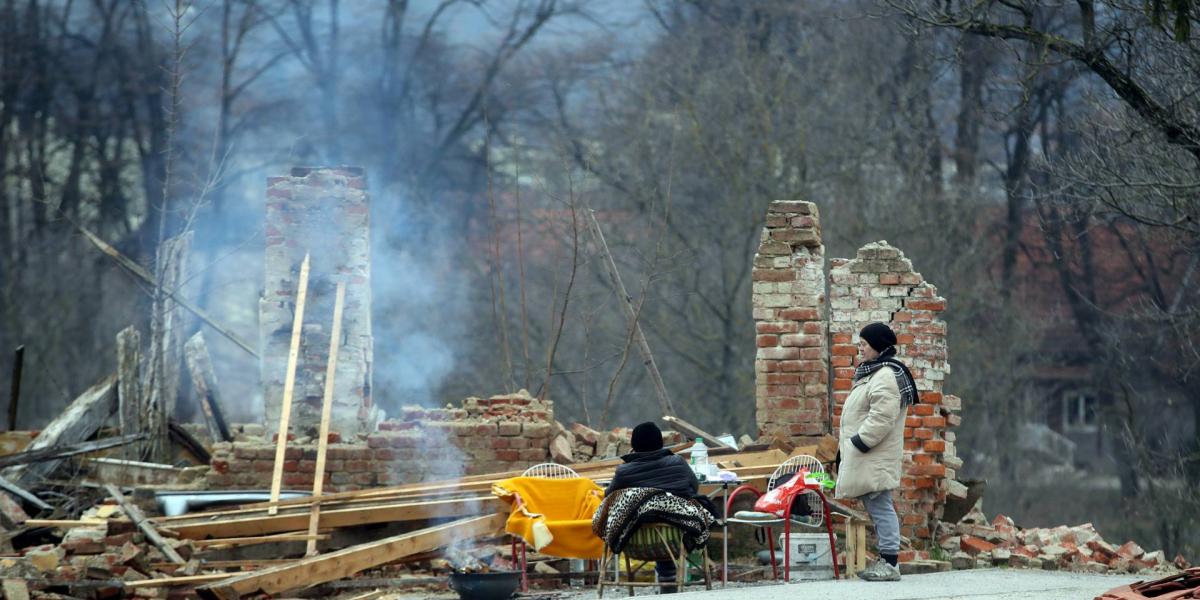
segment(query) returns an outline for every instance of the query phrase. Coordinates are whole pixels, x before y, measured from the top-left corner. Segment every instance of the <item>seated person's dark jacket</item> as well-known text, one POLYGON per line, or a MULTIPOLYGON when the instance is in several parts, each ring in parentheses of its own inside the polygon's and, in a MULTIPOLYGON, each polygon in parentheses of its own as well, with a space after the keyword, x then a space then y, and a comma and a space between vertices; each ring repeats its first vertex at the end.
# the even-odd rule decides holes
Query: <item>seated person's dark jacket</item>
POLYGON ((711 500, 706 496, 699 494, 699 481, 689 465, 683 457, 675 455, 668 447, 656 450, 644 452, 632 452, 621 457, 625 463, 617 467, 613 478, 605 490, 606 496, 616 491, 627 488, 644 487, 664 490, 682 498, 695 499, 706 509, 716 517, 721 518, 711 500))

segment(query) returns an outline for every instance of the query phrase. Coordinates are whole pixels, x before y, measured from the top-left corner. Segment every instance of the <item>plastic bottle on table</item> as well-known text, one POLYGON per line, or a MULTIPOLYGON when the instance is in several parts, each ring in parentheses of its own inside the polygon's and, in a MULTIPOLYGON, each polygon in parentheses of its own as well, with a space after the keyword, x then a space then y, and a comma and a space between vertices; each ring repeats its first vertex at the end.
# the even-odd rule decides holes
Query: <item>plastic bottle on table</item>
POLYGON ((690 461, 692 469, 696 473, 698 477, 706 477, 708 472, 708 449, 701 438, 697 437, 694 444, 691 448, 690 455, 690 461))

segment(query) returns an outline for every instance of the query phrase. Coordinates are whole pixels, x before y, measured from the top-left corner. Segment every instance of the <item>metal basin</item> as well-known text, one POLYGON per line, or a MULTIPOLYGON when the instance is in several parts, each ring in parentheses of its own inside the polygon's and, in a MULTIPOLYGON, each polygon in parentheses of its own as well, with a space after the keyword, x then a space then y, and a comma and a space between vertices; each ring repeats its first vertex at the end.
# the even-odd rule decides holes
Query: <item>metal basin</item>
POLYGON ((456 591, 462 600, 506 600, 514 594, 520 585, 521 575, 520 571, 492 571, 490 572, 468 573, 455 572, 450 574, 449 579, 450 587, 456 591))

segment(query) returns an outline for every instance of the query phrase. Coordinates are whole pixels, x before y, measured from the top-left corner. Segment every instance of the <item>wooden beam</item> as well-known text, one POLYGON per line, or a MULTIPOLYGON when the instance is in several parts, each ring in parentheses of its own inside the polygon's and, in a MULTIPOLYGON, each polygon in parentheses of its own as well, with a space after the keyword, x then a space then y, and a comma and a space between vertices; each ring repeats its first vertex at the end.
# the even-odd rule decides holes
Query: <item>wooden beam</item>
MULTIPOLYGON (((164 289, 164 293, 207 325, 255 358, 260 358, 258 352, 248 343, 218 323, 204 311, 199 308, 185 298, 176 289, 164 289)), ((115 260, 121 266, 153 287, 157 287, 158 283, 155 277, 139 264, 125 256, 116 249, 82 226, 73 223, 78 230, 94 245, 101 251, 115 260)))
MULTIPOLYGON (((25 450, 30 452, 85 441, 93 435, 116 409, 116 375, 109 375, 87 390, 72 402, 65 411, 47 425, 25 450)), ((19 485, 45 477, 60 465, 61 459, 41 461, 34 464, 12 466, 5 470, 4 477, 19 485)))
POLYGON ((138 433, 123 436, 64 445, 20 452, 0 457, 0 468, 9 466, 34 463, 57 459, 63 459, 71 456, 93 452, 122 445, 143 439, 148 436, 144 433, 138 433))
POLYGON ((123 583, 125 588, 134 588, 173 587, 177 586, 192 585, 198 583, 206 583, 229 578, 235 574, 223 573, 217 573, 215 574, 205 574, 186 576, 161 578, 127 582, 123 583))
POLYGON ((21 487, 0 476, 0 489, 12 496, 38 508, 39 510, 48 511, 53 510, 53 507, 28 491, 21 487))
POLYGON ((211 463, 211 454, 206 447, 189 432, 173 420, 168 420, 168 434, 171 441, 177 444, 195 459, 197 463, 204 465, 211 463))
MULTIPOLYGON (((336 291, 333 324, 331 335, 322 405, 312 498, 320 498, 323 490, 330 422, 342 321, 345 292, 345 282, 339 280, 336 291)), ((313 556, 317 554, 316 541, 320 511, 320 502, 312 502, 308 532, 310 536, 306 548, 306 556, 313 556)))
POLYGON ((491 534, 504 526, 506 515, 495 514, 460 520, 348 548, 327 554, 303 559, 293 563, 233 577, 197 588, 198 595, 209 600, 234 600, 253 593, 276 594, 351 576, 366 569, 398 560, 410 555, 427 551, 459 541, 491 534))
POLYGON ((670 415, 665 415, 662 419, 678 431, 693 438, 698 437, 702 438, 706 443, 718 448, 727 448, 735 450, 732 446, 723 442, 716 437, 680 418, 670 415))
POLYGON ((656 393, 662 412, 667 415, 675 415, 676 411, 652 355, 647 341, 638 322, 639 316, 634 307, 632 298, 627 292, 621 279, 614 260, 604 239, 602 231, 594 215, 594 211, 589 208, 583 211, 588 219, 590 229, 597 245, 604 257, 603 261, 618 297, 618 302, 625 313, 632 334, 640 352, 645 366, 655 387, 656 393))
POLYGON ((23 362, 25 346, 21 345, 15 349, 8 409, 8 431, 17 431, 17 422, 19 411, 20 390, 23 371, 23 362))
MULTIPOLYGON (((414 521, 446 517, 472 516, 496 511, 509 512, 508 503, 493 496, 479 496, 474 498, 396 503, 373 506, 322 511, 321 526, 328 529, 376 523, 414 521)), ((172 523, 171 528, 179 533, 183 538, 200 539, 215 537, 235 537, 307 530, 310 515, 308 511, 294 513, 244 517, 209 521, 201 520, 191 523, 172 523)))
MULTIPOLYGON (((270 502, 277 503, 279 499, 289 426, 290 415, 299 353, 310 266, 310 258, 307 252, 300 268, 297 298, 284 385, 277 435, 276 451, 270 493, 270 502)), ((278 509, 273 505, 269 510, 269 514, 275 515, 278 509)))
POLYGON ((192 378, 193 386, 212 440, 229 442, 233 440, 224 416, 216 377, 202 332, 198 332, 189 339, 184 348, 185 359, 192 378))
MULTIPOLYGON (((117 398, 119 427, 122 434, 140 433, 145 431, 145 424, 142 420, 146 412, 143 403, 144 398, 141 392, 141 356, 140 333, 136 327, 130 325, 116 335, 117 358, 117 398)), ((136 447, 133 452, 125 451, 126 458, 138 458, 142 456, 141 447, 136 447)))
POLYGON ((278 542, 288 542, 309 541, 314 543, 319 540, 326 540, 331 537, 327 534, 286 533, 274 535, 193 540, 191 543, 198 548, 206 548, 216 546, 244 546, 278 542))
POLYGON ((127 501, 121 491, 111 484, 106 484, 105 489, 109 495, 115 499, 122 508, 126 515, 159 550, 171 561, 181 565, 187 563, 147 520, 139 508, 131 502, 127 501))
POLYGON ((52 527, 65 529, 69 529, 79 527, 93 527, 106 525, 107 520, 100 519, 67 520, 61 519, 27 519, 24 524, 30 527, 52 527))

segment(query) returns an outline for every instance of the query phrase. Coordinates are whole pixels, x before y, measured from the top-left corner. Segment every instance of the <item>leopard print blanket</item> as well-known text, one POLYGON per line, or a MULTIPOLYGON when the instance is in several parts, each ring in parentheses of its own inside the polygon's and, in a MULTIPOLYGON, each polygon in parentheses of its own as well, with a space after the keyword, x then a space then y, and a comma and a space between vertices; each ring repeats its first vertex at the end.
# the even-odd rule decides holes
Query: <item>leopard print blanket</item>
POLYGON ((592 525, 593 534, 604 539, 611 552, 620 553, 641 523, 667 523, 680 528, 683 533, 685 547, 690 551, 706 544, 709 537, 709 529, 715 521, 713 515, 696 501, 679 497, 665 491, 653 488, 636 487, 619 490, 606 497, 593 516, 592 525))

